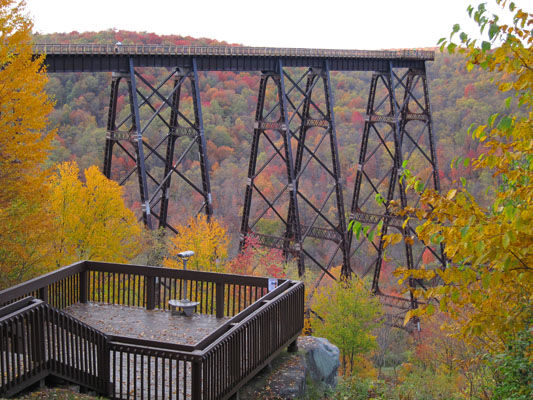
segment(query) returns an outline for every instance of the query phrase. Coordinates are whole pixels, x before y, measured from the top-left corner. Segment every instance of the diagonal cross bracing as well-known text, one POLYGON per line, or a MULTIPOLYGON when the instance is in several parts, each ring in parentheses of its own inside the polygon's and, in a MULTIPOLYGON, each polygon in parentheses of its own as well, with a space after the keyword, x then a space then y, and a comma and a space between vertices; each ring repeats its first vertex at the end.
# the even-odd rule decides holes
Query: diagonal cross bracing
POLYGON ((130 59, 130 71, 113 73, 107 128, 107 133, 104 157, 104 174, 109 178, 117 179, 123 184, 128 184, 131 177, 137 174, 142 210, 142 219, 149 228, 164 227, 176 232, 172 216, 177 214, 176 209, 170 214, 171 208, 177 204, 174 186, 186 191, 192 191, 199 194, 203 200, 200 205, 191 205, 192 208, 200 208, 209 218, 212 214, 212 202, 199 90, 196 60, 192 59, 188 68, 176 68, 157 85, 153 85, 146 79, 130 59), (197 155, 200 162, 199 173, 193 176, 187 172, 188 168, 184 164, 190 164, 191 157, 197 155), (129 110, 117 110, 120 93, 129 99, 129 110), (182 109, 186 100, 183 94, 188 92, 190 96, 189 105, 192 112, 186 113, 182 109), (125 163, 135 164, 127 169, 117 164, 121 157, 126 159, 125 163), (164 132, 155 125, 156 120, 168 131, 164 132), (126 82, 126 88, 121 90, 121 82, 126 82), (127 113, 118 123, 118 116, 127 113), (141 114, 144 118, 141 122, 141 114))
POLYGON ((327 61, 321 68, 310 68, 303 71, 296 77, 279 61, 279 69, 262 73, 259 90, 251 152, 241 228, 240 247, 244 247, 247 236, 254 234, 262 245, 282 250, 286 257, 295 258, 300 275, 304 273, 308 260, 314 268, 319 268, 329 275, 328 269, 335 263, 342 263, 344 276, 350 276, 350 270, 337 144, 333 113, 332 98, 327 61), (328 186, 320 188, 327 194, 322 198, 314 198, 312 190, 313 174, 322 177, 328 186), (284 170, 283 182, 273 182, 269 175, 276 166, 284 170), (320 246, 324 247, 324 241, 331 241, 338 244, 326 254, 320 254, 320 246), (276 100, 271 104, 266 104, 269 91, 275 94, 276 100), (257 163, 259 158, 267 158, 259 169, 257 163), (343 259, 336 259, 340 249, 343 259), (274 148, 274 152, 269 155, 269 149, 274 148))
POLYGON ((397 288, 390 288, 383 284, 382 268, 385 262, 384 236, 389 232, 389 228, 395 228, 408 240, 387 250, 389 258, 410 269, 418 269, 425 253, 434 255, 435 267, 444 267, 443 249, 427 247, 416 239, 414 227, 416 223, 391 214, 388 206, 393 200, 402 207, 418 205, 419 197, 406 194, 405 185, 401 177, 404 167, 409 168, 413 175, 421 175, 426 188, 440 189, 425 68, 412 69, 403 69, 392 63, 389 68, 381 72, 374 73, 371 83, 365 124, 361 144, 358 168, 355 181, 350 217, 350 220, 375 229, 377 224, 381 224, 381 233, 372 239, 362 236, 359 243, 352 232, 348 232, 348 239, 358 260, 365 260, 359 268, 359 272, 362 276, 373 270, 372 291, 388 300, 383 304, 388 308, 412 309, 417 307, 419 301, 412 295, 412 289, 425 288, 426 283, 419 280, 410 279, 407 283, 407 296, 386 295, 386 291, 402 292, 397 288), (398 302, 402 303, 402 307, 396 306, 398 302), (374 150, 368 151, 370 145, 374 150))

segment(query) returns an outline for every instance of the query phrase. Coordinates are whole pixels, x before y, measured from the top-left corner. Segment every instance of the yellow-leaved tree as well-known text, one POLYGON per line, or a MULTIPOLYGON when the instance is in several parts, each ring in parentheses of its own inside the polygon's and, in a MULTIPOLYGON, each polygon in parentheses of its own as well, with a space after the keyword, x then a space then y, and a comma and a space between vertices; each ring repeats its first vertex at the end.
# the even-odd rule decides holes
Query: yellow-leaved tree
POLYGON ((44 90, 47 80, 41 57, 33 58, 31 37, 32 23, 24 13, 24 2, 19 3, 12 0, 0 0, 0 196, 0 287, 5 287, 29 278, 41 272, 38 268, 44 258, 41 245, 49 240, 51 232, 47 207, 46 172, 40 167, 46 158, 51 145, 53 133, 45 133, 49 113, 54 106, 44 90))
POLYGON ((346 376, 354 375, 363 376, 373 370, 366 357, 377 347, 376 337, 372 333, 379 326, 379 322, 382 311, 379 299, 371 295, 370 291, 365 287, 363 281, 356 277, 350 280, 337 279, 337 281, 319 288, 312 301, 312 307, 313 313, 310 321, 312 329, 314 335, 326 338, 339 348, 342 373, 346 376))
POLYGON ((50 255, 51 263, 56 267, 67 265, 76 261, 87 259, 114 262, 126 262, 137 256, 142 249, 142 227, 136 219, 132 211, 127 208, 122 197, 122 189, 117 182, 107 179, 94 165, 84 171, 85 183, 79 179, 79 169, 76 163, 64 163, 58 167, 57 173, 52 177, 50 185, 51 195, 51 207, 54 215, 55 229, 55 239, 51 242, 50 255))
POLYGON ((178 259, 177 254, 184 251, 191 250, 196 254, 189 260, 188 267, 189 268, 201 271, 212 271, 221 272, 224 268, 224 263, 228 254, 228 241, 225 228, 214 218, 208 219, 204 214, 200 214, 195 218, 189 218, 188 225, 176 227, 178 232, 170 241, 169 253, 170 257, 164 259, 163 265, 172 268, 182 268, 182 262, 178 259))
MULTIPOLYGON (((400 211, 404 215, 415 217, 424 222, 417 227, 417 235, 426 243, 444 243, 446 255, 450 262, 445 270, 420 269, 416 271, 399 270, 402 279, 415 278, 433 281, 438 275, 441 283, 424 291, 417 291, 415 295, 438 300, 406 315, 433 313, 435 306, 455 320, 456 335, 470 345, 479 348, 493 364, 495 384, 493 399, 529 399, 533 397, 533 289, 533 20, 533 14, 524 11, 511 2, 496 0, 510 15, 510 24, 504 23, 499 16, 488 12, 486 4, 468 8, 469 14, 479 26, 483 37, 476 41, 455 24, 450 41, 441 38, 443 48, 465 55, 467 71, 477 67, 500 72, 495 79, 500 91, 509 93, 506 108, 514 104, 518 110, 514 116, 509 110, 503 115, 493 114, 484 125, 471 127, 470 132, 485 148, 484 153, 474 160, 462 159, 465 164, 470 162, 475 170, 489 171, 493 178, 494 196, 490 199, 479 199, 467 190, 464 178, 444 195, 428 189, 421 193, 421 206, 400 211), (455 34, 459 35, 460 44, 450 42, 455 34)), ((421 187, 418 178, 404 175, 409 187, 415 190, 421 187)))

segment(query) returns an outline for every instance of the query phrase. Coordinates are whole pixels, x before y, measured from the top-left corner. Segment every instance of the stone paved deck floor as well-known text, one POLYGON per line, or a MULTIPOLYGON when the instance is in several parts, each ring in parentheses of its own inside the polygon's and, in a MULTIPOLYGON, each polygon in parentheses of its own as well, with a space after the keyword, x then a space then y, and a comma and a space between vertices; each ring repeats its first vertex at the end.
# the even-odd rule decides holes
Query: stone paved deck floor
POLYGON ((170 311, 154 310, 149 311, 143 308, 97 303, 77 303, 63 310, 74 317, 95 328, 107 334, 125 336, 181 344, 193 345, 203 339, 228 320, 228 318, 217 318, 213 316, 202 314, 195 314, 190 317, 180 316, 172 316, 170 311))

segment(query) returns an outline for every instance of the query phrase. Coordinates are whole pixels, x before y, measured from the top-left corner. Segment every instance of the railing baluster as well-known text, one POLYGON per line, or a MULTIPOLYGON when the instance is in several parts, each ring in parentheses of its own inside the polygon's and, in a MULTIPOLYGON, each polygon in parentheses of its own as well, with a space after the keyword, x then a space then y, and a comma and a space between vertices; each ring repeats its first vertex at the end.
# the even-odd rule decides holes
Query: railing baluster
POLYGON ((79 373, 79 379, 80 381, 84 380, 84 375, 83 373, 85 370, 83 352, 83 339, 84 335, 83 328, 79 323, 76 323, 76 359, 77 366, 79 373))
POLYGON ((134 387, 133 392, 133 396, 136 400, 137 396, 138 398, 137 393, 137 352, 134 352, 133 357, 133 385, 134 387))
POLYGON ((157 399, 158 397, 158 377, 159 373, 158 364, 158 354, 156 351, 154 354, 154 376, 155 380, 154 385, 155 394, 154 398, 157 399))
POLYGON ((8 376, 9 369, 8 367, 8 363, 6 359, 8 354, 8 347, 7 338, 4 334, 5 330, 5 324, 0 322, 0 346, 4 351, 0 352, 0 382, 2 386, 7 388, 8 376))
POLYGON ((177 398, 179 398, 180 392, 180 359, 177 359, 176 362, 176 388, 177 398))
POLYGON ((123 397, 123 370, 124 372, 123 363, 124 353, 122 347, 120 347, 118 352, 119 356, 119 362, 120 366, 118 383, 119 385, 119 398, 122 399, 123 397))
POLYGON ((11 364, 9 364, 9 357, 8 360, 8 370, 10 374, 9 380, 12 387, 16 382, 16 377, 15 370, 16 372, 15 361, 15 345, 16 331, 12 320, 11 322, 7 327, 11 336, 7 338, 8 344, 11 351, 11 364))
POLYGON ((187 361, 183 361, 182 363, 183 373, 183 398, 187 398, 187 361))
POLYGON ((147 382, 147 398, 150 399, 152 398, 151 393, 151 381, 152 377, 151 364, 151 355, 149 352, 147 355, 147 361, 148 359, 147 366, 147 373, 148 377, 147 382))
POLYGON ((130 353, 126 353, 127 358, 126 362, 127 366, 127 371, 126 382, 127 382, 126 389, 127 397, 129 400, 130 396, 130 391, 129 389, 131 385, 130 378, 130 371, 131 355, 130 353))
POLYGON ((216 317, 219 318, 223 318, 224 316, 224 293, 225 285, 222 283, 217 282, 216 285, 216 317))
POLYGON ((141 380, 140 378, 141 386, 141 400, 144 399, 144 370, 145 372, 144 365, 144 352, 141 351, 140 356, 141 361, 140 364, 140 370, 141 380))
POLYGON ((27 315, 28 314, 19 316, 19 322, 21 330, 20 335, 21 340, 22 344, 22 375, 26 375, 29 365, 29 361, 28 330, 28 320, 27 315))
POLYGON ((106 272, 108 273, 104 275, 104 280, 107 284, 107 303, 110 304, 111 304, 110 293, 111 293, 110 288, 111 280, 110 278, 111 272, 106 272))

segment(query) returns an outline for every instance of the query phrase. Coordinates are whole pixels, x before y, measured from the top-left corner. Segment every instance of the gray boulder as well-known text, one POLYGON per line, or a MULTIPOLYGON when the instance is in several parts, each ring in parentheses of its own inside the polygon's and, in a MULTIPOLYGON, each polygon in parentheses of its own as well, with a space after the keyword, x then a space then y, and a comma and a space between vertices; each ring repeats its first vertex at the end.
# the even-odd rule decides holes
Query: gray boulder
POLYGON ((323 398, 323 394, 327 392, 329 388, 334 388, 337 383, 337 372, 340 365, 339 359, 340 351, 326 339, 306 336, 301 336, 298 340, 298 353, 283 352, 271 362, 271 366, 265 369, 239 390, 238 400, 279 399, 306 399, 310 393, 314 393, 319 398, 323 398))
POLYGON ((340 350, 326 339, 324 338, 315 338, 313 337, 310 343, 306 344, 305 349, 306 353, 305 356, 309 374, 312 380, 318 383, 323 383, 331 387, 335 387, 337 383, 337 372, 340 366, 339 355, 340 357, 340 350))

